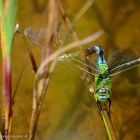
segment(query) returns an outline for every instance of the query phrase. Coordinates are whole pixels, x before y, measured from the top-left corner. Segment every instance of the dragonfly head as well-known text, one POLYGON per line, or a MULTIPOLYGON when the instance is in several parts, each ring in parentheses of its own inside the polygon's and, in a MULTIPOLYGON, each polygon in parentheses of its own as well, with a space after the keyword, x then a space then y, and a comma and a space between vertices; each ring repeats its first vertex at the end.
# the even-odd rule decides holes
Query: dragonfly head
POLYGON ((111 94, 111 92, 109 88, 103 88, 105 87, 98 89, 97 89, 95 93, 95 96, 97 100, 101 101, 105 101, 110 98, 111 94))

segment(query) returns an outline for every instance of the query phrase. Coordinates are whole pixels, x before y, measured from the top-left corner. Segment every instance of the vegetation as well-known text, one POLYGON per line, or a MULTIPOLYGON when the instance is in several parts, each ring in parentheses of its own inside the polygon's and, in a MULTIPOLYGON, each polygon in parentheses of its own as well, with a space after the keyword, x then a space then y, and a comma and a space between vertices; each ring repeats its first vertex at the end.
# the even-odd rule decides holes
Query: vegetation
MULTIPOLYGON (((84 72, 74 66, 71 60, 59 62, 59 57, 67 53, 80 52, 80 59, 84 59, 84 49, 94 44, 101 44, 104 48, 107 58, 113 50, 130 46, 139 46, 140 22, 138 18, 140 5, 138 1, 120 0, 116 1, 87 0, 67 1, 55 0, 41 1, 37 0, 31 1, 20 1, 18 6, 17 0, 0 0, 0 8, 1 56, 2 79, 1 94, 1 117, 0 124, 1 134, 0 140, 20 139, 41 140, 57 140, 61 139, 74 140, 82 139, 87 140, 92 139, 107 139, 111 140, 120 139, 134 140, 140 138, 139 131, 139 92, 139 68, 132 69, 114 78, 112 85, 112 94, 111 98, 112 102, 110 117, 106 108, 100 113, 96 105, 96 101, 90 93, 89 95, 88 87, 92 85, 94 89, 95 83, 88 83, 88 80, 80 80, 84 72)), ((91 75, 88 72, 88 79, 92 79, 91 75)))

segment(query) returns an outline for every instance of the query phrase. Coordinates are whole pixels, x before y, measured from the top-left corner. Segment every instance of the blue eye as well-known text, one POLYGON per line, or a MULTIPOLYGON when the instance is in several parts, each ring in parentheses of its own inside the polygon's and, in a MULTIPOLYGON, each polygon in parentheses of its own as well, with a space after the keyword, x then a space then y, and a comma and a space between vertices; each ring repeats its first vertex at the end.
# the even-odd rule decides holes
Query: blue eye
POLYGON ((99 98, 102 99, 106 99, 106 96, 104 95, 100 95, 99 98))

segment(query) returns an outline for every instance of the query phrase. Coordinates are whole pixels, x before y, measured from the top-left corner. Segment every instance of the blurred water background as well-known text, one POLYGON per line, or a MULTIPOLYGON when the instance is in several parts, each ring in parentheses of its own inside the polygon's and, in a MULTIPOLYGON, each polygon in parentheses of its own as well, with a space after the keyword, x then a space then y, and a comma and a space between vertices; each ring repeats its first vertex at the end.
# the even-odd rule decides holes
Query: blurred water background
MULTIPOLYGON (((80 79, 82 72, 73 65, 66 62, 62 62, 57 64, 56 68, 53 74, 44 102, 35 139, 36 140, 105 140, 107 139, 101 119, 96 108, 96 104, 89 94, 86 84, 80 79)), ((80 19, 75 22, 75 28, 78 34, 79 38, 83 38, 97 31, 102 28, 104 30, 104 34, 98 39, 90 44, 99 44, 103 46, 105 50, 105 54, 107 58, 114 51, 120 48, 140 46, 140 0, 95 0, 94 3, 80 19)), ((140 139, 140 90, 140 67, 136 67, 112 78, 112 91, 113 93, 111 97, 112 103, 111 110, 112 120, 117 134, 120 140, 136 140, 140 139)), ((14 110, 13 129, 12 127, 13 134, 27 134, 30 120, 31 112, 33 83, 34 79, 34 73, 31 66, 26 47, 29 44, 18 35, 16 35, 14 43, 12 59, 13 79, 13 87, 15 87, 17 78, 23 64, 26 65, 20 85, 18 89, 15 101, 14 110)), ((41 28, 40 22, 42 19, 46 5, 46 0, 25 0, 19 2, 19 9, 17 19, 17 23, 19 23, 21 32, 27 27, 41 28)), ((70 17, 74 18, 77 13, 83 6, 87 0, 70 0, 72 1, 64 0, 67 11, 70 17)), ((35 55, 37 63, 39 64, 42 50, 36 47, 31 48, 35 55)), ((48 20, 44 18, 44 20, 48 20)))

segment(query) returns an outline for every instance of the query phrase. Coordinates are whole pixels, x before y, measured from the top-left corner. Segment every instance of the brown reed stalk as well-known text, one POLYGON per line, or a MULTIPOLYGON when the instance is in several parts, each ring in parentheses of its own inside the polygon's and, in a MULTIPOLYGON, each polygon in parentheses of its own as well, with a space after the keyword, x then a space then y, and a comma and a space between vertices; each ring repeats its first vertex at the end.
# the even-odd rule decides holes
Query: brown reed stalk
POLYGON ((36 73, 35 78, 33 96, 33 106, 31 120, 30 125, 29 136, 29 140, 34 140, 35 135, 39 118, 40 113, 42 106, 43 100, 46 94, 46 91, 49 84, 50 78, 55 66, 56 62, 56 57, 65 52, 77 46, 79 46, 82 44, 86 44, 96 39, 102 35, 102 30, 82 40, 79 40, 77 36, 77 34, 74 29, 72 23, 66 14, 66 13, 62 5, 61 1, 58 2, 57 0, 51 0, 53 1, 49 1, 48 23, 48 32, 46 40, 46 46, 45 50, 43 54, 42 61, 36 73), (52 48, 54 44, 53 40, 55 32, 57 31, 59 23, 59 15, 63 15, 62 16, 66 24, 68 29, 73 32, 73 35, 76 41, 66 46, 52 54, 51 51, 52 48))
MULTIPOLYGON (((30 125, 29 136, 29 140, 34 140, 35 135, 38 123, 40 113, 42 106, 43 100, 46 94, 46 90, 48 86, 50 78, 50 74, 51 74, 54 68, 55 64, 55 62, 54 62, 50 65, 45 65, 41 70, 41 74, 38 74, 38 72, 36 72, 34 84, 33 95, 33 100, 32 113, 30 125)), ((49 0, 48 3, 48 31, 46 39, 46 44, 42 58, 42 60, 40 66, 41 66, 44 60, 48 59, 49 55, 50 56, 52 49, 54 45, 54 38, 56 31, 57 33, 59 22, 59 12, 58 3, 62 1, 56 0, 49 0)))
POLYGON ((95 0, 90 0, 86 1, 84 5, 79 11, 76 15, 75 17, 75 21, 79 20, 86 12, 90 7, 94 4, 95 0))
MULTIPOLYGON (((29 44, 26 45, 28 53, 28 54, 30 58, 32 66, 34 73, 36 73, 38 68, 37 65, 34 55, 30 46, 28 46, 29 44)), ((16 33, 22 37, 25 41, 26 42, 28 42, 26 38, 20 31, 16 31, 16 33)))
POLYGON ((109 140, 117 140, 117 138, 116 133, 114 128, 110 117, 109 116, 107 111, 105 110, 103 110, 102 112, 101 110, 101 114, 102 120, 104 124, 105 130, 106 128, 107 135, 109 140))
POLYGON ((44 60, 44 61, 40 67, 38 69, 38 74, 41 74, 42 72, 42 68, 46 65, 47 65, 53 61, 59 56, 68 51, 74 48, 76 48, 82 45, 85 45, 94 41, 103 35, 103 31, 101 30, 100 30, 96 32, 91 35, 80 40, 74 41, 72 43, 68 44, 61 49, 56 51, 52 54, 50 55, 48 59, 44 60))

